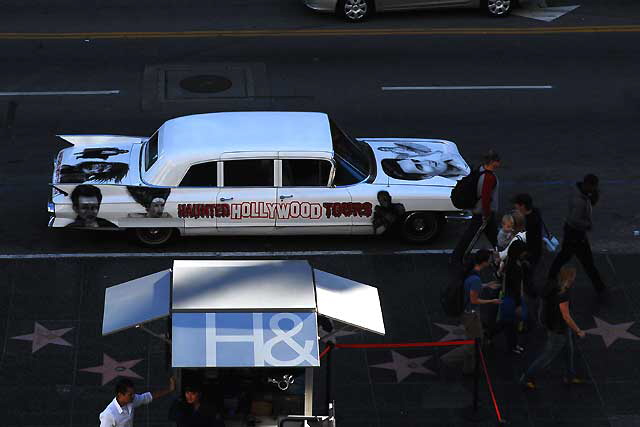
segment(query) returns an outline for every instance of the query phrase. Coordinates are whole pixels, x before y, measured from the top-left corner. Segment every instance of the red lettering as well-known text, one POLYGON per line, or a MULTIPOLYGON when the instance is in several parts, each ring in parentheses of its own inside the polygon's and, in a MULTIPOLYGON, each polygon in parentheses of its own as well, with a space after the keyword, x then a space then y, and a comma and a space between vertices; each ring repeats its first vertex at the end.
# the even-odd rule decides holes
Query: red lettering
POLYGON ((333 214, 332 209, 332 203, 325 202, 321 205, 325 208, 325 214, 327 218, 330 218, 332 215, 333 214))
POLYGON ((178 217, 180 218, 184 218, 185 209, 185 205, 183 204, 178 204, 178 217))
POLYGON ((187 204, 185 208, 186 208, 186 212, 185 210, 186 215, 184 215, 188 218, 192 218, 193 217, 193 213, 192 206, 191 204, 187 204))
POLYGON ((370 217, 372 214, 372 205, 370 202, 366 202, 364 203, 363 204, 363 216, 370 217))

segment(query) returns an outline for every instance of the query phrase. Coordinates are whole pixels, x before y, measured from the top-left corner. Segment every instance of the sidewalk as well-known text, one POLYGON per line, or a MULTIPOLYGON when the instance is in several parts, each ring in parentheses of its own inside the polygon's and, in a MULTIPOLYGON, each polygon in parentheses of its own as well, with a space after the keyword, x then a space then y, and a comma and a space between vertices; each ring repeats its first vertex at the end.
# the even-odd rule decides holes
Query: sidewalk
MULTIPOLYGON (((168 260, 132 260, 115 263, 96 259, 68 261, 0 261, 4 274, 0 282, 0 338, 2 345, 0 364, 0 407, 3 427, 25 426, 70 427, 96 426, 98 414, 112 398, 113 376, 131 375, 139 390, 163 387, 167 377, 167 356, 162 342, 135 329, 103 338, 101 334, 104 288, 169 267, 168 260), (117 361, 110 370, 103 365, 110 359, 117 361), (35 343, 33 334, 39 330, 41 339, 35 343)), ((541 330, 533 334, 524 357, 506 357, 501 336, 485 353, 502 416, 514 426, 631 426, 639 419, 640 368, 636 361, 640 345, 640 285, 636 273, 637 256, 598 256, 597 263, 607 281, 617 287, 607 304, 596 303, 592 288, 579 267, 572 307, 577 323, 590 334, 578 343, 578 372, 590 380, 589 384, 568 388, 561 384, 562 362, 554 364, 550 374, 539 378, 537 392, 524 392, 516 383, 517 374, 536 356, 542 343, 541 330)), ((435 426, 496 425, 484 380, 479 393, 488 418, 477 425, 465 421, 460 410, 471 404, 471 379, 464 379, 458 370, 443 367, 438 358, 450 349, 337 349, 333 354, 335 395, 339 426, 435 426)), ((362 343, 440 341, 460 338, 458 323, 442 316, 438 294, 447 268, 445 255, 385 256, 318 257, 310 260, 315 267, 379 287, 387 334, 384 338, 364 333, 339 335, 338 343, 362 343)), ((165 427, 169 398, 137 411, 136 426, 165 427)), ((321 414, 324 393, 318 392, 316 411, 321 414)), ((160 332, 165 326, 160 320, 149 327, 160 332)), ((317 381, 322 385, 324 374, 322 367, 317 373, 317 381)))

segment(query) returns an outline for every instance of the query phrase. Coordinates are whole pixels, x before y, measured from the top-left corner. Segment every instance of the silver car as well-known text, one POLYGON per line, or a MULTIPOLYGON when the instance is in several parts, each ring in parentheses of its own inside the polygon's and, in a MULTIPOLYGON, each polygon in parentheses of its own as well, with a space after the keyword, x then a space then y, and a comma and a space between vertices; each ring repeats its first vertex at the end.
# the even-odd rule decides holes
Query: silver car
POLYGON ((331 12, 343 17, 348 21, 353 22, 363 21, 373 13, 384 11, 427 9, 459 7, 470 8, 484 8, 491 17, 503 17, 508 15, 511 11, 517 0, 303 0, 305 5, 314 10, 324 12, 331 12))

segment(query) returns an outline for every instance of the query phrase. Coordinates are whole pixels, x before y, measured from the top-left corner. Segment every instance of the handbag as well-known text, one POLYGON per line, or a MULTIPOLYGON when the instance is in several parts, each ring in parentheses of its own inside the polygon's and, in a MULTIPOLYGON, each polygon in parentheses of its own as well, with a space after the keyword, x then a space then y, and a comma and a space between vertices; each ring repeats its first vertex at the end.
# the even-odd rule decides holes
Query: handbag
POLYGON ((550 253, 556 252, 559 246, 559 242, 557 238, 550 233, 546 225, 542 219, 541 220, 542 224, 545 234, 542 239, 548 252, 552 252, 550 253))

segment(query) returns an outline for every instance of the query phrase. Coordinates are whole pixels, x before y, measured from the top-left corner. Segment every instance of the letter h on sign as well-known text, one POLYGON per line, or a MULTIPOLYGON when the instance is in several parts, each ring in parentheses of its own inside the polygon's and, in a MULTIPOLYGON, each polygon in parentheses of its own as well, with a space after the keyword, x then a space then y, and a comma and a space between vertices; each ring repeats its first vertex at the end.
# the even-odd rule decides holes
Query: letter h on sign
POLYGON ((317 327, 315 313, 206 313, 206 366, 319 366, 317 335, 317 327))

